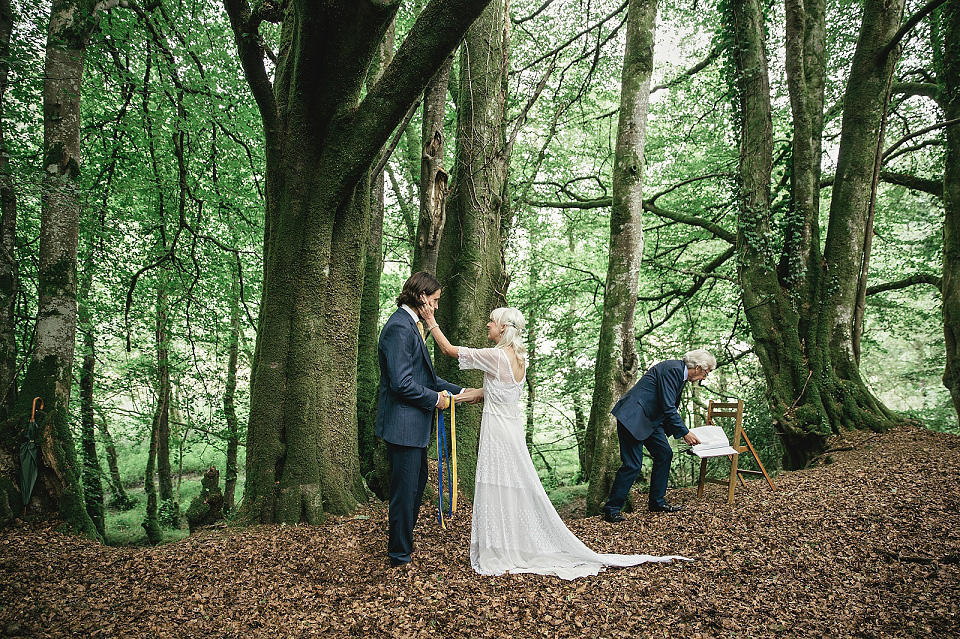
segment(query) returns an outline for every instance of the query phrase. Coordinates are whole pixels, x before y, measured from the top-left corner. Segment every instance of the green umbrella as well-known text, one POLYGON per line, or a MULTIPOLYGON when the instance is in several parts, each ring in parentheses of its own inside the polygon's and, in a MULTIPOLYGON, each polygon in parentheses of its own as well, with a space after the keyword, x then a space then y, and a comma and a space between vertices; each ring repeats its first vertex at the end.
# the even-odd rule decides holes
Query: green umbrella
POLYGON ((38 461, 39 453, 36 442, 37 430, 35 415, 39 400, 39 408, 43 410, 43 400, 37 396, 33 401, 31 417, 26 429, 26 441, 20 444, 20 472, 22 499, 25 509, 29 502, 38 474, 39 465, 38 461))

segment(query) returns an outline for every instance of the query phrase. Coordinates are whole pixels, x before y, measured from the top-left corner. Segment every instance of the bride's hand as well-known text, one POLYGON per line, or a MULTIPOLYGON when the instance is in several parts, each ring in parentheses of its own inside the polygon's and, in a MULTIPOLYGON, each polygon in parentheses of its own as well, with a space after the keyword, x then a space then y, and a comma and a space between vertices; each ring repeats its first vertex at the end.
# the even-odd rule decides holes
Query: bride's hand
POLYGON ((420 317, 426 324, 428 326, 435 323, 434 313, 435 313, 434 309, 431 304, 427 301, 426 296, 422 295, 420 296, 421 306, 417 311, 420 317))
POLYGON ((457 403, 461 403, 474 404, 483 402, 484 398, 484 393, 482 388, 475 388, 477 389, 468 388, 453 397, 457 403))

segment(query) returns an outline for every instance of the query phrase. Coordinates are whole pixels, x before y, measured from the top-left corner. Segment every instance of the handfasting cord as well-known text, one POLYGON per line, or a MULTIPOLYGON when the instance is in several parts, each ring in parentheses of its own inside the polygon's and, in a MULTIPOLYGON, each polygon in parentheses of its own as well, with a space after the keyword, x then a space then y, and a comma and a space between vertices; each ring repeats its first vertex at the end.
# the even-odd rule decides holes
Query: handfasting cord
POLYGON ((446 528, 444 517, 444 458, 447 462, 447 472, 446 477, 449 495, 446 514, 449 519, 456 512, 457 490, 458 486, 456 452, 455 413, 455 405, 452 394, 448 393, 450 403, 450 424, 451 430, 449 444, 448 444, 443 412, 438 406, 435 415, 435 423, 437 430, 438 478, 438 520, 442 528, 446 528))

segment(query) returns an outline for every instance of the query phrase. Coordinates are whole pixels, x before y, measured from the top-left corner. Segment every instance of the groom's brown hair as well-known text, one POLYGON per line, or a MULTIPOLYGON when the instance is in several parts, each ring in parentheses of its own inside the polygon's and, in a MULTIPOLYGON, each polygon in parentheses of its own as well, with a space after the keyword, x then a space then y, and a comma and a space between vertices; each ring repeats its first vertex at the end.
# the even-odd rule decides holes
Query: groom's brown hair
POLYGON ((420 271, 410 276, 404 284, 401 292, 396 301, 398 307, 406 305, 415 310, 422 306, 421 295, 431 295, 441 288, 440 282, 431 273, 424 271, 420 271))

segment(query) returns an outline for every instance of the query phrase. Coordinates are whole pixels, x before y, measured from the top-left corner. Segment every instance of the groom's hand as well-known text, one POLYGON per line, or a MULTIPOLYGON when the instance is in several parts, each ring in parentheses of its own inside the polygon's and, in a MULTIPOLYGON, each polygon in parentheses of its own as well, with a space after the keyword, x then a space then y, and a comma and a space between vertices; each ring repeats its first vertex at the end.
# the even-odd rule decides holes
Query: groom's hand
POLYGON ((440 392, 437 406, 442 410, 446 410, 450 404, 450 395, 446 392, 440 392))

